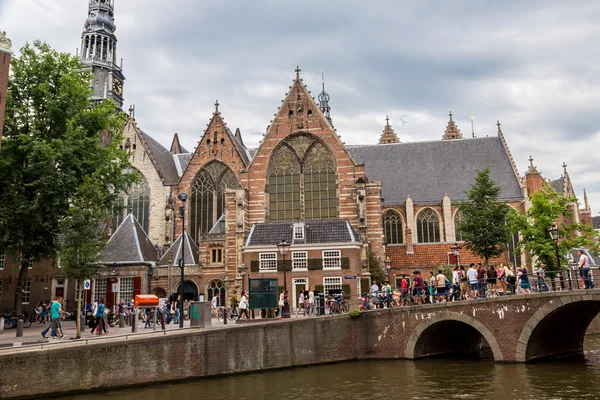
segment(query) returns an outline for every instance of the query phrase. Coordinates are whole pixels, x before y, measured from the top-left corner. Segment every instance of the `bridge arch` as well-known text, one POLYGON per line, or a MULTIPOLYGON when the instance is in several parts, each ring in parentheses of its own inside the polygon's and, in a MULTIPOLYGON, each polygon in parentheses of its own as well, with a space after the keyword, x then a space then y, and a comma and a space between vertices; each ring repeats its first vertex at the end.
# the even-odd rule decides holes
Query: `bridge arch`
POLYGON ((600 293, 596 294, 575 294, 558 298, 551 300, 537 310, 524 326, 517 342, 515 360, 519 362, 528 362, 533 360, 582 353, 585 334, 587 329, 591 322, 600 312, 600 293))
POLYGON ((484 339, 491 348, 495 361, 503 361, 504 357, 496 339, 490 330, 480 322, 471 316, 455 312, 446 311, 423 321, 412 332, 408 340, 405 351, 406 358, 415 359, 448 353, 476 350, 480 348, 481 340, 484 339))

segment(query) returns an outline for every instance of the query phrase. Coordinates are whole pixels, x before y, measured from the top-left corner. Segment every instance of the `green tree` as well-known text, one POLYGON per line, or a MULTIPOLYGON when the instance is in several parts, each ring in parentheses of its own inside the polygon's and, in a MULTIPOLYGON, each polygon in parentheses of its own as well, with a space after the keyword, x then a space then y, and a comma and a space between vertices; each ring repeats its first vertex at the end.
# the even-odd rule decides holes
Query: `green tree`
POLYGON ((72 55, 56 52, 44 43, 37 41, 32 46, 28 44, 21 49, 19 57, 13 58, 8 88, 5 127, 0 158, 0 251, 19 256, 21 260, 14 299, 14 311, 21 311, 21 291, 28 271, 28 260, 57 259, 61 229, 68 229, 63 223, 66 218, 73 217, 71 206, 77 206, 76 198, 89 183, 106 193, 95 206, 107 210, 112 207, 119 192, 129 186, 135 178, 122 172, 129 166, 126 153, 117 147, 122 141, 124 118, 113 101, 105 101, 91 108, 90 74, 82 69, 78 59, 72 55))
POLYGON ((528 250, 530 254, 546 265, 548 271, 554 271, 558 269, 555 244, 548 231, 554 223, 560 222, 558 248, 563 270, 568 267, 567 256, 573 248, 583 247, 590 248, 595 252, 598 245, 598 235, 590 226, 574 222, 567 222, 573 220, 573 214, 569 206, 578 204, 576 198, 563 195, 550 189, 533 194, 530 198, 531 206, 524 216, 514 211, 509 214, 510 226, 514 233, 519 232, 522 238, 517 245, 517 251, 528 250))
POLYGON ((501 255, 505 250, 505 246, 509 239, 510 229, 506 222, 509 207, 504 203, 497 200, 502 188, 496 185, 490 177, 489 168, 485 169, 477 171, 478 175, 475 179, 475 183, 471 186, 471 190, 467 191, 468 201, 459 205, 459 211, 462 216, 462 221, 457 224, 456 230, 461 232, 465 243, 464 247, 485 260, 485 265, 488 265, 489 259, 501 255))
POLYGON ((371 273, 371 277, 372 281, 380 283, 386 281, 387 277, 386 273, 383 269, 379 260, 375 254, 369 249, 368 252, 369 272, 371 273))

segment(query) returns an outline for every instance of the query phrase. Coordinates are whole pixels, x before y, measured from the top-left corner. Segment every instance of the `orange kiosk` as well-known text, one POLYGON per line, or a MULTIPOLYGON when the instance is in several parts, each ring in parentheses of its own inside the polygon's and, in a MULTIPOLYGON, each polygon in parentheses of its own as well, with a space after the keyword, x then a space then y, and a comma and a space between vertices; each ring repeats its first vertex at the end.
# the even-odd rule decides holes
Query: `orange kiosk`
POLYGON ((132 326, 132 332, 137 332, 137 320, 139 309, 154 309, 154 330, 156 330, 157 309, 159 305, 159 298, 154 295, 136 295, 134 300, 135 314, 133 317, 132 326))

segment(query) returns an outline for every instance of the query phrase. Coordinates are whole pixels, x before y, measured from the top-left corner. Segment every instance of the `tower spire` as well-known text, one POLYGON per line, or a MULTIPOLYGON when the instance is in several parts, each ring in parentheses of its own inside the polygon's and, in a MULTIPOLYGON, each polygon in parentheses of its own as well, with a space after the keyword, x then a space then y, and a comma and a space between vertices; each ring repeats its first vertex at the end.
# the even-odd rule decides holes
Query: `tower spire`
POLYGON ((123 85, 125 80, 121 67, 117 65, 117 39, 115 35, 116 28, 114 14, 114 0, 89 0, 88 15, 84 25, 82 36, 81 51, 79 55, 81 63, 94 75, 92 100, 97 103, 105 99, 114 99, 122 108, 123 102, 123 85))
POLYGON ((389 116, 386 116, 386 124, 379 140, 379 144, 383 144, 400 143, 400 141, 398 137, 389 123, 389 116))
POLYGON ((331 125, 333 126, 332 121, 330 114, 330 107, 328 103, 330 99, 330 97, 326 91, 325 92, 324 73, 323 69, 321 69, 322 77, 322 91, 319 95, 318 97, 319 103, 319 107, 322 112, 331 125))
POLYGON ((462 139, 464 138, 453 119, 453 115, 451 111, 449 113, 449 121, 444 134, 442 138, 442 140, 447 140, 462 139))

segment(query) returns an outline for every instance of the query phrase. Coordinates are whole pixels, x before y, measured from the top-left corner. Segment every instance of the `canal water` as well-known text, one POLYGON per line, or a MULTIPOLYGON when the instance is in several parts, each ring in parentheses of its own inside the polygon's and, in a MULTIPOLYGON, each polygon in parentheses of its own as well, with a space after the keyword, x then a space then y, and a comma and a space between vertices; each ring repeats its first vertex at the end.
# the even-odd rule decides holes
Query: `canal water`
POLYGON ((240 400, 284 400, 341 399, 346 400, 439 399, 538 399, 600 399, 600 335, 591 335, 586 338, 584 355, 555 361, 532 364, 495 364, 489 355, 483 354, 483 360, 472 355, 464 358, 438 358, 413 361, 364 361, 298 368, 173 383, 161 383, 130 389, 123 389, 95 394, 61 397, 65 400, 163 400, 167 399, 240 400))

